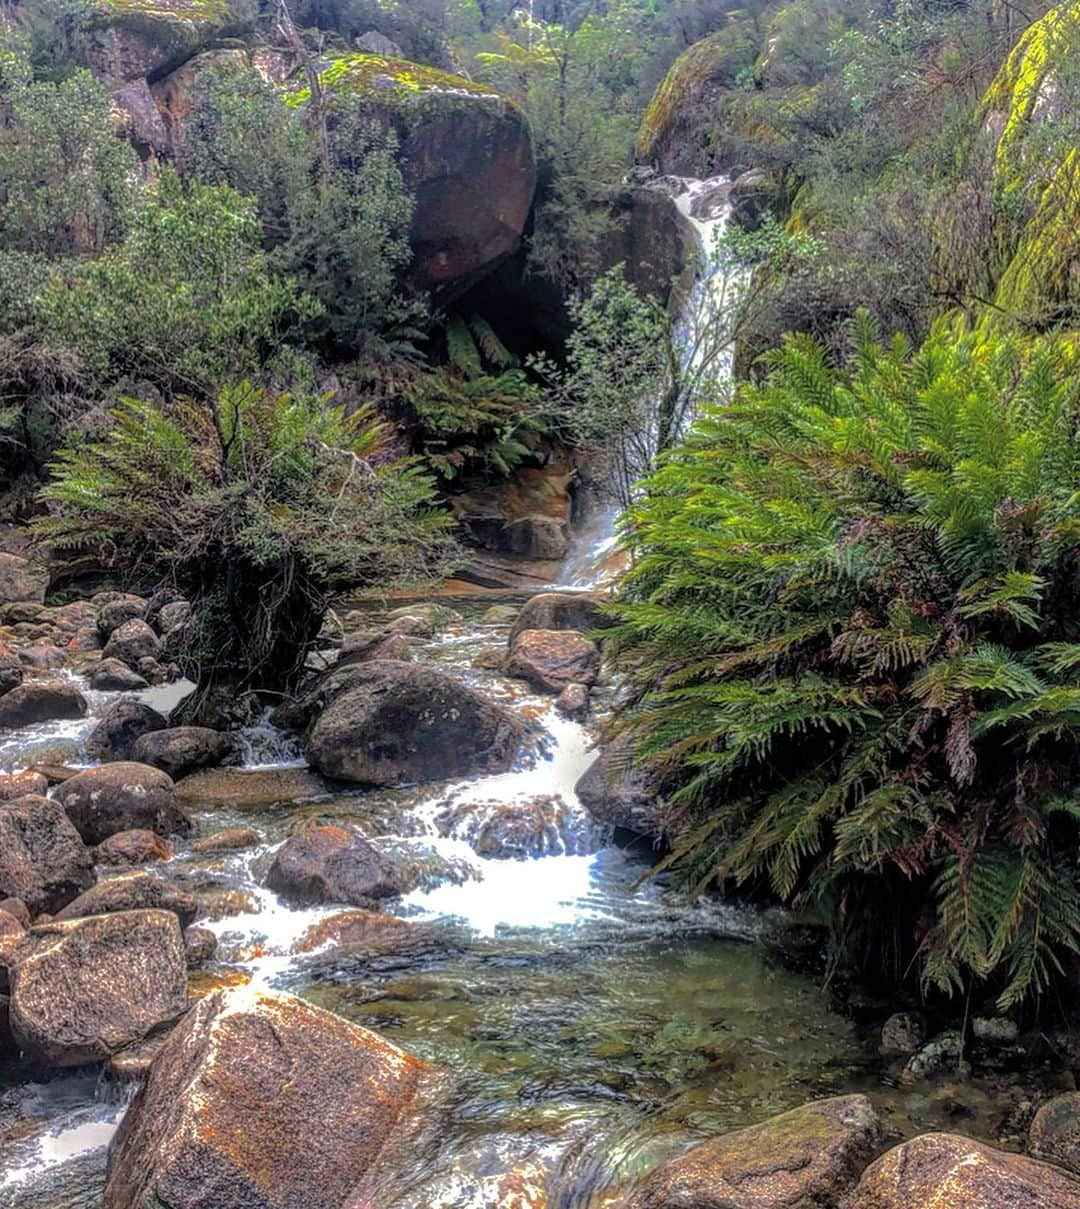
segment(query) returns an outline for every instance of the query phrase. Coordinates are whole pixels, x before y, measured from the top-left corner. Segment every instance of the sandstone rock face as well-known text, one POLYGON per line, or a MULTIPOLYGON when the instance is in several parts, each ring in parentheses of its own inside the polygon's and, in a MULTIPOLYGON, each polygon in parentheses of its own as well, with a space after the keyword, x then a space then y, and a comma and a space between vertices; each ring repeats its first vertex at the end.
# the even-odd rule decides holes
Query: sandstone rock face
POLYGON ((572 468, 565 458, 557 458, 544 467, 519 466, 508 479, 495 485, 454 495, 450 501, 456 519, 469 543, 501 556, 557 561, 564 557, 569 547, 571 515, 570 487, 572 468))
POLYGON ((1040 1107, 1030 1127, 1029 1142, 1032 1155, 1057 1164, 1076 1174, 1080 1174, 1080 1092, 1071 1092, 1056 1097, 1040 1107))
POLYGON ((141 865, 168 859, 173 855, 172 846, 162 837, 147 829, 134 829, 113 834, 92 850, 92 856, 98 864, 114 866, 141 865))
POLYGON ((418 1105, 425 1066, 370 1032, 290 996, 246 988, 214 993, 201 1001, 170 1036, 149 1071, 146 1082, 123 1121, 112 1148, 103 1209, 133 1209, 165 1204, 179 1209, 341 1209, 418 1105))
POLYGON ((267 876, 267 886, 295 906, 334 902, 357 906, 370 906, 380 900, 401 894, 407 889, 391 861, 354 830, 336 826, 307 826, 286 840, 278 852, 267 876))
POLYGON ((513 644, 507 670, 508 676, 525 678, 535 686, 547 692, 560 693, 570 684, 590 685, 595 682, 599 664, 599 651, 595 643, 576 631, 525 630, 519 632, 513 644))
POLYGON ((26 948, 13 972, 10 1025, 21 1050, 51 1066, 73 1066, 102 1060, 183 1014, 187 1004, 186 969, 180 927, 175 915, 162 911, 133 911, 42 925, 29 930, 26 948))
POLYGON ((140 909, 153 909, 170 911, 177 916, 182 926, 190 925, 197 912, 197 904, 193 895, 145 871, 134 871, 108 878, 98 883, 80 895, 54 916, 59 921, 140 909))
POLYGON ((91 859, 78 832, 57 802, 38 796, 28 796, 11 802, 0 804, 0 897, 20 899, 32 915, 57 911, 93 883, 91 859))
POLYGON ((62 680, 35 680, 22 682, 0 697, 0 727, 19 728, 51 720, 79 718, 85 716, 88 707, 85 698, 69 682, 62 680))
POLYGON ((103 650, 103 659, 116 659, 132 668, 137 668, 143 658, 157 659, 161 652, 161 644, 158 637, 146 622, 138 619, 133 619, 125 622, 112 631, 103 650))
POLYGON ((926 1134, 890 1150, 868 1168, 842 1209, 912 1209, 923 1206, 945 1209, 1072 1209, 1080 1204, 1080 1178, 1057 1167, 1015 1154, 1003 1152, 966 1138, 948 1134, 926 1134))
POLYGON ((15 554, 0 552, 0 605, 18 602, 26 602, 43 603, 49 580, 48 573, 40 568, 35 566, 27 559, 15 554))
POLYGON ((162 714, 141 702, 128 699, 116 701, 104 711, 99 721, 84 743, 86 751, 92 758, 105 762, 129 759, 134 742, 142 735, 152 731, 164 729, 167 724, 162 714))
POLYGON ((192 823, 176 801, 172 779, 159 770, 138 763, 121 762, 89 769, 63 782, 58 788, 55 795, 87 844, 95 845, 119 832, 135 829, 147 829, 166 836, 189 831, 192 823))
POLYGON ((229 735, 206 727, 184 726, 154 731, 141 736, 132 744, 131 755, 133 760, 161 769, 175 779, 179 779, 199 769, 217 766, 233 754, 234 746, 229 735))
POLYGON ((600 607, 600 598, 590 593, 567 593, 551 592, 534 595, 520 611, 508 635, 508 647, 512 649, 517 638, 523 632, 529 630, 560 631, 569 630, 587 634, 603 625, 603 618, 600 607))
POLYGON ((622 745, 614 744, 604 749, 575 785, 575 791, 582 804, 597 821, 642 834, 651 834, 655 829, 657 793, 647 773, 630 766, 628 755, 622 745))
POLYGON ((520 723, 508 710, 494 703, 458 679, 434 667, 389 661, 360 664, 350 668, 349 686, 330 701, 309 734, 305 750, 310 764, 323 774, 341 780, 382 785, 393 785, 504 771, 511 765, 523 739, 520 723))
POLYGON ((762 1123, 706 1141, 649 1175, 627 1200, 625 1209, 836 1209, 865 1166, 881 1146, 882 1124, 866 1096, 850 1095, 814 1102, 762 1123))

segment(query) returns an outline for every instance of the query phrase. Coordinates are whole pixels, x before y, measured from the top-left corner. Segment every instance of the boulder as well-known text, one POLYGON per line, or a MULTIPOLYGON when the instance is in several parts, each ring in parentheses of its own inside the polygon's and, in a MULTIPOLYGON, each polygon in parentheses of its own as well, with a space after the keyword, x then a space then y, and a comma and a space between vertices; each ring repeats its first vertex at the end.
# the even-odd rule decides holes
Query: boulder
POLYGON ((589 686, 581 683, 569 683, 562 689, 555 703, 555 708, 560 714, 569 719, 579 721, 587 717, 589 709, 589 686))
POLYGON ((91 858, 77 831, 58 802, 39 796, 27 796, 12 802, 0 804, 0 899, 9 897, 22 900, 31 915, 58 911, 93 883, 91 858))
POLYGON ((947 1134, 925 1134, 895 1147, 867 1168, 843 1209, 912 1209, 923 1206, 939 1206, 943 1209, 1072 1209, 1080 1204, 1080 1178, 1057 1167, 1015 1154, 1002 1152, 968 1138, 947 1134))
POLYGON ((336 826, 308 825, 287 839, 278 851, 267 875, 267 886, 291 904, 301 906, 323 903, 336 903, 368 907, 382 899, 396 896, 409 889, 390 860, 353 829, 336 826))
POLYGON ((556 794, 503 803, 467 801, 456 803, 440 811, 435 821, 441 833, 466 842, 481 857, 492 859, 520 859, 562 854, 586 854, 593 851, 597 829, 581 811, 571 809, 562 797, 556 794))
POLYGON ((102 638, 107 640, 121 625, 133 620, 144 620, 147 609, 147 600, 140 596, 123 593, 115 593, 99 605, 96 620, 97 629, 102 638))
POLYGON ((64 651, 55 646, 51 639, 46 638, 38 642, 21 648, 18 653, 20 662, 27 668, 37 671, 54 671, 65 666, 68 661, 68 656, 64 651))
POLYGON ((251 828, 235 827, 225 829, 200 838, 192 844, 193 851, 200 854, 214 854, 238 851, 258 846, 261 842, 260 834, 251 828))
POLYGON ((0 909, 0 993, 6 994, 10 988, 10 973, 18 961, 25 942, 27 925, 6 910, 0 909))
POLYGON ((84 742, 85 750, 91 758, 104 762, 129 759, 134 742, 144 734, 166 728, 167 722, 163 715, 140 701, 127 699, 114 702, 102 714, 100 720, 84 742))
POLYGON ((733 219, 746 230, 755 231, 761 224, 767 212, 784 204, 783 191, 776 180, 768 173, 759 169, 752 169, 738 175, 731 184, 730 199, 733 219))
POLYGON ((50 1066, 71 1066, 100 1061, 182 1015, 187 1006, 187 975, 180 927, 176 916, 168 911, 138 910, 45 924, 30 929, 23 953, 13 971, 10 1026, 22 1051, 50 1066))
POLYGON ((16 773, 0 774, 0 803, 12 801, 27 796, 46 796, 49 787, 47 779, 40 773, 29 769, 16 773))
POLYGON ((175 599, 160 606, 154 616, 154 623, 159 634, 164 638, 173 630, 187 623, 192 618, 192 608, 189 602, 183 599, 175 599))
POLYGON ((418 1111, 426 1067, 376 1035, 294 997, 247 987, 214 993, 200 1001, 168 1039, 150 1068, 145 1084, 122 1122, 111 1149, 103 1209, 127 1209, 155 1204, 182 1209, 340 1209, 349 1202, 371 1168, 418 1111))
POLYGON ((569 684, 590 685, 595 683, 599 665, 599 650, 595 643, 576 631, 523 630, 518 633, 512 646, 507 667, 507 675, 523 678, 541 690, 560 694, 569 684))
POLYGON ((93 849, 92 856, 98 864, 114 866, 132 866, 170 859, 173 854, 173 848, 167 840, 149 829, 133 829, 111 835, 93 849))
POLYGON ((534 595, 519 612, 508 636, 508 648, 512 650, 518 636, 526 630, 557 631, 568 630, 586 634, 603 626, 605 622, 601 609, 601 601, 598 596, 588 593, 552 593, 534 595))
POLYGON ((101 661, 94 669, 90 676, 90 687, 97 691, 139 691, 148 687, 148 680, 116 658, 110 658, 101 661))
POLYGON ((205 927, 187 927, 183 933, 186 961, 189 969, 195 969, 202 965, 213 957, 216 951, 218 942, 214 933, 205 927))
POLYGON ((603 749, 576 784, 575 791, 581 803, 597 821, 640 834, 653 834, 656 829, 658 791, 647 771, 633 767, 625 743, 616 743, 603 749))
POLYGON ((926 1023, 920 1015, 905 1012, 894 1014, 888 1018, 882 1028, 881 1041, 881 1050, 885 1055, 916 1054, 926 1042, 926 1023))
POLYGON ((43 603, 49 582, 48 572, 33 564, 29 559, 10 553, 0 552, 0 605, 21 602, 43 603))
POLYGON ((745 1129, 710 1139, 648 1175, 626 1200, 626 1209, 837 1209, 846 1191, 854 1185, 863 1169, 880 1147, 883 1134, 882 1122, 865 1095, 848 1095, 817 1101, 745 1129))
POLYGON ((146 80, 143 78, 123 85, 112 92, 112 125, 115 134, 131 143, 143 160, 159 156, 167 149, 168 142, 165 127, 146 80))
POLYGON ((60 785, 55 792, 56 799, 64 808, 86 843, 94 845, 119 832, 135 829, 149 829, 160 835, 184 834, 191 829, 191 821, 177 802, 172 779, 158 769, 132 762, 119 762, 85 770, 60 785))
POLYGON ((190 925, 197 913, 197 902, 193 895, 147 872, 140 870, 113 876, 101 881, 77 897, 54 916, 55 920, 67 920, 132 910, 149 909, 170 911, 177 916, 182 926, 190 925))
POLYGON ((140 661, 145 658, 157 659, 161 653, 161 642, 150 626, 143 620, 133 619, 125 622, 112 631, 103 650, 103 659, 116 659, 132 668, 137 668, 140 661))
POLYGON ((19 685, 24 677, 21 662, 8 646, 0 641, 0 697, 19 685))
POLYGON ((88 708, 86 700, 71 683, 63 680, 34 680, 22 682, 0 697, 0 728, 20 728, 47 721, 85 717, 88 708))
POLYGON ((522 727, 514 715, 450 674, 430 666, 388 661, 350 666, 348 687, 330 701, 310 732, 306 745, 307 760, 317 771, 340 780, 381 785, 395 785, 506 771, 512 764, 522 741, 522 727))
POLYGON ((1073 1091, 1056 1097, 1041 1106, 1033 1119, 1029 1132, 1029 1145, 1031 1154, 1037 1158, 1047 1160, 1080 1175, 1080 1092, 1073 1091))
POLYGON ((234 753, 234 742, 229 735, 206 727, 194 726, 183 726, 157 730, 141 735, 132 745, 131 756, 133 760, 159 768, 177 780, 196 770, 219 765, 234 753))

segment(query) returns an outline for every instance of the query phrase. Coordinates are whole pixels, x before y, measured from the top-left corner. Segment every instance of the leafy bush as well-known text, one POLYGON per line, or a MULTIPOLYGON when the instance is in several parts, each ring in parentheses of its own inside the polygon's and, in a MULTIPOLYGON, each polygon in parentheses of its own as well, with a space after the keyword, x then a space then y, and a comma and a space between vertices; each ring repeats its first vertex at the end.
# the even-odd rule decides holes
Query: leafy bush
POLYGON ((1080 380, 1070 343, 959 334, 940 328, 913 354, 902 339, 877 347, 862 315, 849 370, 842 371, 806 336, 792 336, 770 357, 767 381, 742 387, 733 405, 710 410, 649 481, 625 521, 635 562, 616 610, 615 651, 636 695, 617 727, 640 740, 641 757, 659 768, 668 789, 672 861, 700 886, 767 887, 785 902, 816 908, 834 927, 837 950, 898 977, 917 968, 924 986, 950 994, 986 984, 1005 1009, 1046 992, 1080 943, 1079 805, 1080 725, 1080 380))
POLYGON ((173 585, 194 602, 197 631, 179 657, 204 694, 223 684, 239 690, 282 690, 295 684, 333 593, 353 587, 388 587, 442 573, 453 555, 445 515, 430 509, 431 483, 412 463, 392 460, 385 454, 386 431, 367 411, 346 417, 323 398, 278 395, 244 384, 223 390, 211 406, 181 400, 170 408, 129 399, 114 409, 112 429, 99 441, 72 441, 59 456, 43 495, 53 509, 39 524, 40 536, 61 557, 93 554, 99 562, 121 568, 143 584, 173 585))

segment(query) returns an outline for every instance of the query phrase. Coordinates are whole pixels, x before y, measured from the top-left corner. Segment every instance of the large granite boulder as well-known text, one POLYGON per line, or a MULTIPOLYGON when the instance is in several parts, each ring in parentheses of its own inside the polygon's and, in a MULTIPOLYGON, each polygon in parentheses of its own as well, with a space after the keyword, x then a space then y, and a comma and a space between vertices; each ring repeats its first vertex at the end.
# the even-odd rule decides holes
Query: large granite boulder
POLYGON ((599 650, 595 643, 574 630, 526 630, 518 632, 511 650, 506 673, 510 676, 524 678, 542 691, 560 693, 570 684, 592 685, 596 681, 599 665, 599 650))
POLYGON ((378 785, 395 785, 506 771, 510 767, 522 741, 522 726, 508 709, 491 701, 456 677, 431 666, 388 661, 356 664, 350 667, 347 686, 330 700, 310 732, 306 745, 307 760, 316 770, 336 779, 378 785))
POLYGON ((55 790, 55 795, 87 844, 96 845, 118 832, 146 828, 160 835, 184 834, 192 828, 190 820, 177 801, 172 779, 160 770, 133 762, 119 762, 85 770, 64 782, 55 790))
POLYGON ((25 680, 0 697, 0 728, 20 728, 48 721, 79 718, 85 716, 88 708, 86 700, 78 690, 68 680, 25 680))
POLYGON ((843 1198, 880 1147, 883 1133, 881 1120, 865 1095, 848 1095, 814 1102, 759 1124, 705 1141, 650 1174, 626 1200, 625 1209, 838 1209, 843 1198))
POLYGON ((143 734, 132 744, 131 755, 133 760, 159 768, 177 780, 199 769, 218 766, 234 753, 234 742, 228 734, 207 727, 195 726, 181 726, 168 728, 143 734))
POLYGON ((939 1206, 943 1209, 1072 1209, 1080 1205, 1080 1178, 1058 1167, 1015 1154, 1003 1152, 964 1137, 948 1134, 924 1134, 890 1150, 867 1169, 842 1209, 912 1209, 923 1206, 939 1206))
POLYGON ((278 851, 267 875, 267 886, 293 905, 302 906, 324 903, 333 903, 369 907, 382 899, 397 896, 409 889, 390 860, 353 829, 337 826, 308 825, 287 839, 278 851))
POLYGON ((170 911, 177 916, 182 926, 186 926, 193 921, 197 912, 197 901, 192 894, 150 873, 140 870, 121 874, 104 879, 81 894, 55 915, 55 920, 65 920, 132 910, 149 909, 170 911))
POLYGON ((180 925, 173 912, 139 910, 40 925, 31 929, 12 973, 11 1029, 22 1051, 49 1066, 71 1066, 100 1061, 181 1016, 187 1007, 187 974, 180 925))
POLYGON ((59 910, 93 883, 91 858, 78 832, 58 803, 44 797, 33 795, 0 804, 0 899, 11 897, 21 900, 32 915, 59 910))
POLYGON ((1041 1106, 1033 1119, 1029 1132, 1029 1144, 1032 1155, 1057 1164, 1080 1175, 1080 1092, 1074 1091, 1057 1096, 1041 1106))
POLYGON ((291 996, 246 988, 215 992, 198 1003, 161 1048, 112 1145, 103 1209, 167 1206, 174 1209, 332 1209, 368 1203, 363 1194, 364 1178, 414 1118, 422 1100, 425 1066, 371 1032, 291 996))
POLYGON ((104 762, 130 759, 135 741, 144 734, 164 729, 167 725, 165 716, 142 702, 132 699, 122 699, 115 702, 106 709, 84 743, 85 750, 91 758, 104 762))

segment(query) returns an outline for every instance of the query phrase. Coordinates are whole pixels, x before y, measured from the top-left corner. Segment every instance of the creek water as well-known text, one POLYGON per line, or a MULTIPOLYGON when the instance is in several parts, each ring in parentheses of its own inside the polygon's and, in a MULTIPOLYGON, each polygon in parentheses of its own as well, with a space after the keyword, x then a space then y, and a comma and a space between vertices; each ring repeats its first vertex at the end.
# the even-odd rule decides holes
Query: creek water
MULTIPOLYGON (((418 644, 415 658, 441 663, 516 711, 529 732, 524 752, 509 774, 388 791, 340 791, 305 770, 298 745, 265 722, 242 734, 243 766, 198 775, 181 788, 200 835, 238 825, 258 832, 258 845, 228 855, 200 855, 186 842, 153 871, 197 893, 219 948, 213 965, 193 978, 194 993, 241 981, 286 989, 383 1035, 446 1073, 445 1108, 429 1141, 420 1139, 379 1196, 384 1209, 599 1209, 648 1168, 700 1138, 757 1121, 813 1098, 857 1089, 871 1091, 902 1132, 945 1126, 989 1136, 1021 1089, 984 1080, 933 1088, 901 1086, 883 1069, 873 1039, 834 1009, 819 977, 791 972, 773 960, 765 940, 786 922, 780 916, 713 900, 686 902, 659 880, 641 881, 655 854, 591 822, 573 786, 593 758, 595 730, 557 715, 550 700, 488 668, 506 645, 509 624, 486 612, 491 602, 474 596, 439 634, 418 644), (415 927, 386 943, 335 943, 329 921, 342 907, 290 910, 263 886, 274 852, 293 826, 310 817, 352 824, 413 871, 416 888, 387 909, 415 927)), ((130 1090, 106 1081, 99 1068, 44 1074, 16 1061, 0 1069, 0 1205, 30 1209, 89 1209, 100 1204, 108 1143, 127 1106, 130 1090)), ((82 745, 96 718, 117 695, 87 693, 92 715, 83 721, 48 724, 0 737, 0 768, 14 770, 45 759, 87 764, 82 745)), ((612 538, 611 518, 600 520, 568 565, 565 580, 578 586, 601 580, 612 538)), ((183 685, 141 695, 160 710, 172 707, 183 685)), ((601 714, 614 688, 601 683, 593 697, 601 714)))

